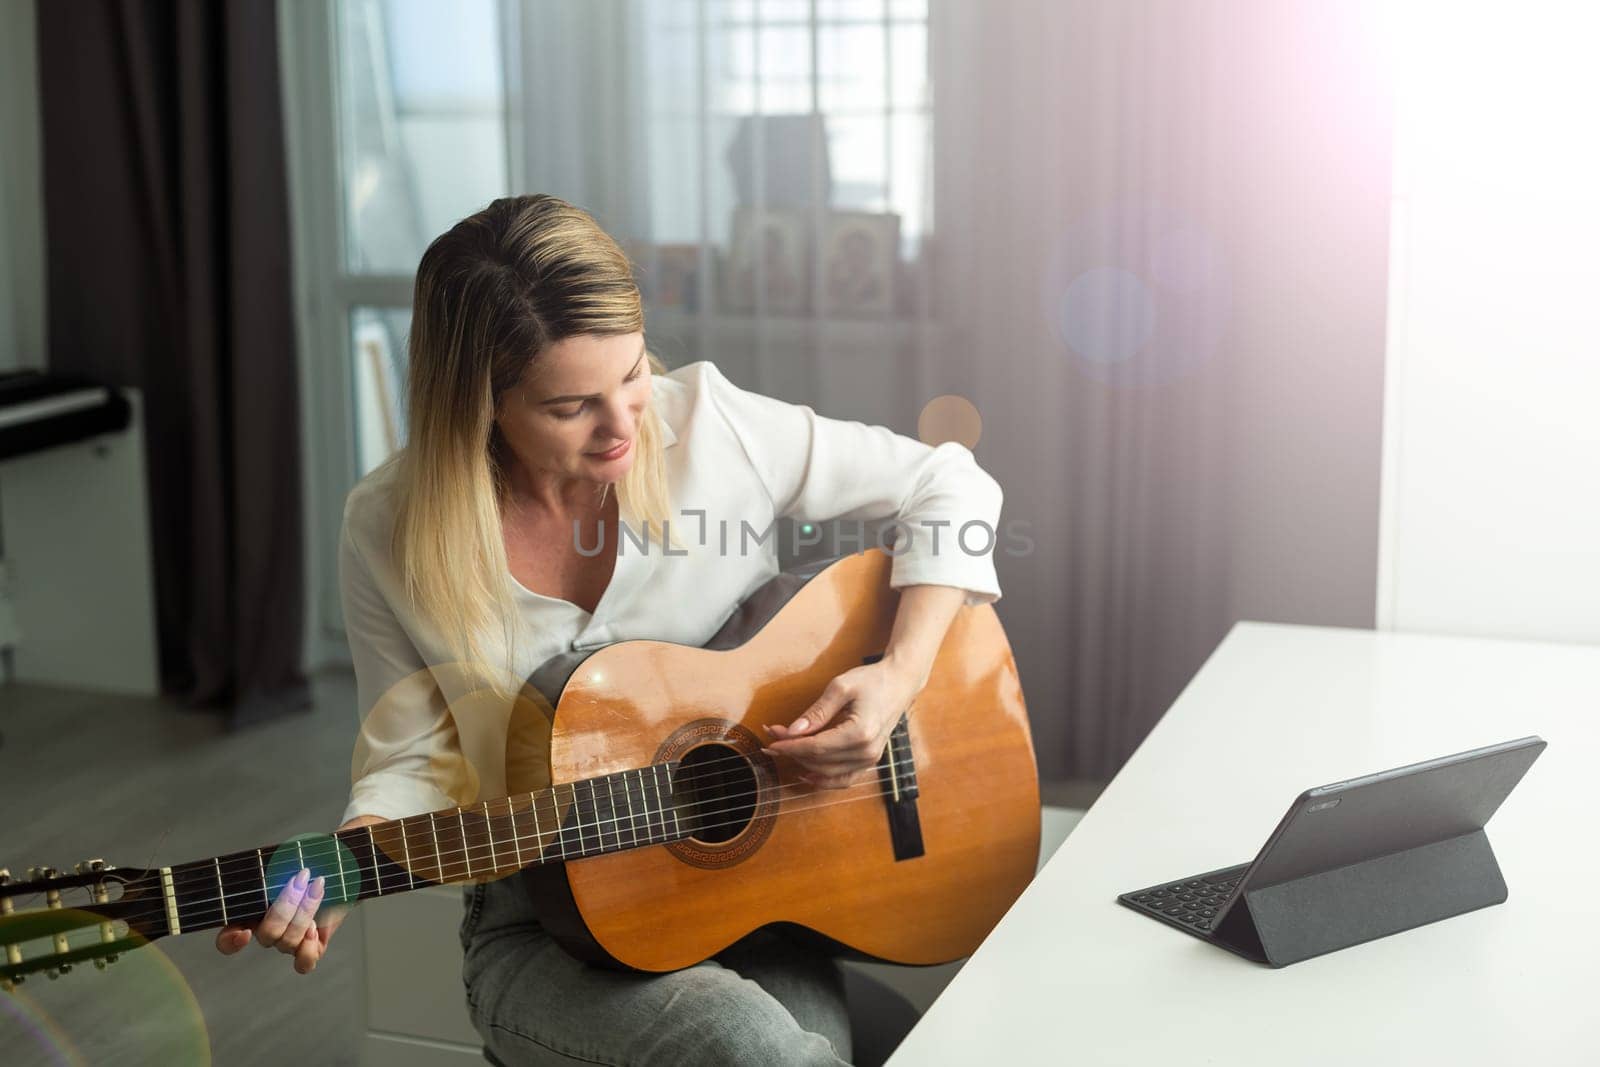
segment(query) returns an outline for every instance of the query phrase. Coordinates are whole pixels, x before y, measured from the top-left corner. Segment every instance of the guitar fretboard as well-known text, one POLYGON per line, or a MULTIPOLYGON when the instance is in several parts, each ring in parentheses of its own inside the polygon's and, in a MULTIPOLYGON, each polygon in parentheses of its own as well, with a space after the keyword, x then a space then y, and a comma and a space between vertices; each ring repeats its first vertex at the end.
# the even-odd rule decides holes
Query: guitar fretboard
POLYGON ((163 868, 158 872, 169 934, 259 921, 290 879, 303 867, 325 878, 325 902, 353 902, 434 886, 507 875, 537 863, 562 862, 687 838, 692 829, 672 781, 680 766, 674 761, 566 783, 542 791, 325 834, 297 838, 275 845, 163 868))

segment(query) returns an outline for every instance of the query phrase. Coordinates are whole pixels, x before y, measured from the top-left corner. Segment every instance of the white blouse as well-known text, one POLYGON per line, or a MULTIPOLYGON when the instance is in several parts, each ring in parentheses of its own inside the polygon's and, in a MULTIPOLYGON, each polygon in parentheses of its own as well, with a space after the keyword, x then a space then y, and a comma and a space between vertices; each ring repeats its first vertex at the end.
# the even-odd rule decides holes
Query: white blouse
MULTIPOLYGON (((882 427, 818 416, 812 409, 737 388, 709 361, 698 361, 654 377, 652 401, 659 415, 671 500, 672 555, 626 521, 613 576, 592 614, 566 600, 539 595, 506 575, 526 626, 510 663, 524 679, 554 655, 636 638, 700 646, 712 637, 748 595, 778 572, 779 516, 814 522, 843 519, 834 556, 876 544, 868 520, 896 517, 903 523, 892 550, 891 588, 933 583, 966 589, 966 604, 992 603, 1000 596, 993 556, 1003 492, 961 443, 930 446, 882 427), (862 543, 850 540, 861 522, 862 543)), ((343 612, 362 718, 352 765, 352 791, 342 822, 362 813, 390 819, 504 796, 504 758, 494 753, 496 722, 502 747, 507 710, 485 710, 468 673, 452 668, 450 651, 437 632, 411 611, 388 547, 394 512, 388 468, 379 468, 354 487, 345 504, 339 559, 343 612)), ((491 663, 504 663, 504 641, 485 634, 483 649, 491 663)))

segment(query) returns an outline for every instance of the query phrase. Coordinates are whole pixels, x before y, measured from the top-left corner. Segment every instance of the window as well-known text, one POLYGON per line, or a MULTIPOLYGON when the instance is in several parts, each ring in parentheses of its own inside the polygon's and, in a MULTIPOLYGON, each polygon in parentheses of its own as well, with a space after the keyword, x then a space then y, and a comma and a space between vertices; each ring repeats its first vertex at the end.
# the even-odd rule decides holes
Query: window
POLYGON ((428 242, 460 218, 507 192, 505 86, 500 64, 499 0, 338 0, 337 15, 338 158, 344 222, 344 268, 351 274, 410 276, 428 242))

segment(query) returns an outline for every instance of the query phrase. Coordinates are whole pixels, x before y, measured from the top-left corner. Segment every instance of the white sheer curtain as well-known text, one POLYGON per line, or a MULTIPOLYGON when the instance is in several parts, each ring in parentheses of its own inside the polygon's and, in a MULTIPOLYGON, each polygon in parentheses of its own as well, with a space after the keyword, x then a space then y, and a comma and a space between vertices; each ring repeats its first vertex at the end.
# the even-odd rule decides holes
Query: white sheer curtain
POLYGON ((651 340, 670 363, 712 359, 736 382, 834 415, 880 422, 914 435, 925 392, 915 384, 936 328, 924 279, 931 248, 926 3, 921 0, 526 0, 512 7, 510 76, 512 188, 554 193, 589 209, 640 265, 651 340))

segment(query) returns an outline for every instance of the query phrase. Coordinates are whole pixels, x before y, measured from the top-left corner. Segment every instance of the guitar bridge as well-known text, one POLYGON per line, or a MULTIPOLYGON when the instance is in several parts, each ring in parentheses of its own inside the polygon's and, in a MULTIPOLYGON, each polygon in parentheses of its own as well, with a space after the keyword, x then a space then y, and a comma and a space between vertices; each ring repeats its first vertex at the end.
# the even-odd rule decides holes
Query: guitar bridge
MULTIPOLYGON (((903 860, 925 855, 916 802, 918 794, 915 763, 909 736, 908 716, 902 713, 877 764, 878 779, 882 788, 895 860, 903 860)), ((882 654, 864 658, 864 664, 881 660, 882 654)))
POLYGON ((909 721, 903 712, 878 763, 879 780, 882 784, 895 859, 900 860, 913 858, 925 854, 916 802, 918 792, 914 759, 909 738, 909 721))

